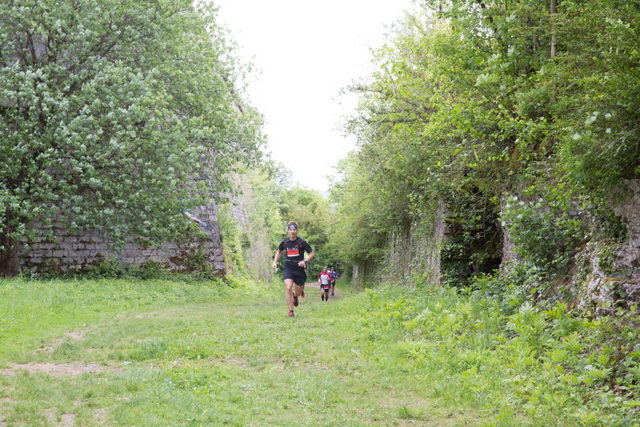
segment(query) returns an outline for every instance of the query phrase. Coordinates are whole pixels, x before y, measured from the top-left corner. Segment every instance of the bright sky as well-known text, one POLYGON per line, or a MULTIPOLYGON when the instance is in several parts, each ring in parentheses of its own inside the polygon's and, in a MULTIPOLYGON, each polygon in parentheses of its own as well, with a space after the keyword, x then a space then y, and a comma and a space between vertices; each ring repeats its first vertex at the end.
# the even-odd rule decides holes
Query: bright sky
POLYGON ((241 58, 254 64, 255 70, 247 95, 252 103, 265 117, 265 132, 268 138, 268 148, 274 160, 282 163, 292 173, 291 182, 326 194, 329 184, 327 176, 335 174, 333 168, 355 146, 352 137, 346 137, 340 129, 344 121, 344 116, 352 112, 356 104, 355 96, 339 96, 340 89, 370 72, 370 47, 381 46, 390 25, 404 17, 404 11, 411 8, 412 0, 326 0, 322 2, 303 0, 213 0, 219 7, 220 22, 231 31, 231 36, 241 47, 241 58))

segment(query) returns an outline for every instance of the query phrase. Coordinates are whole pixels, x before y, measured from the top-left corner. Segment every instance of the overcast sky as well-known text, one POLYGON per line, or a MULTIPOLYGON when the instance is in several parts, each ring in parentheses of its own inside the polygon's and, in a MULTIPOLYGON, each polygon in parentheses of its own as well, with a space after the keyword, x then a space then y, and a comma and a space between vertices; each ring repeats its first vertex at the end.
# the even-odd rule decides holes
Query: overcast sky
POLYGON ((268 149, 273 159, 284 164, 291 173, 291 182, 325 193, 330 185, 326 175, 334 174, 332 167, 354 147, 354 139, 345 137, 340 129, 344 116, 355 108, 355 96, 339 97, 339 90, 354 80, 367 74, 370 69, 370 47, 380 46, 390 25, 403 17, 405 10, 411 9, 411 0, 326 0, 322 2, 303 0, 213 0, 218 5, 220 22, 231 31, 231 36, 241 47, 241 58, 251 61, 256 68, 246 95, 265 117, 265 132, 268 138, 268 149))

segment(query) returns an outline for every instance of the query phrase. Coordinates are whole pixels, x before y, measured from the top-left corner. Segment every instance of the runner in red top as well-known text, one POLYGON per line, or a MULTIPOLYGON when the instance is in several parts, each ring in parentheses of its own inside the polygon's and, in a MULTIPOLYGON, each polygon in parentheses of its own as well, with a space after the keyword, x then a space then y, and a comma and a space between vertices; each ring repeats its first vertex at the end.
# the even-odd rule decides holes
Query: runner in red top
POLYGON ((327 272, 327 267, 324 267, 321 273, 318 274, 318 282, 320 286, 321 293, 321 297, 322 301, 328 301, 329 297, 329 291, 331 287, 331 277, 328 271, 327 272))

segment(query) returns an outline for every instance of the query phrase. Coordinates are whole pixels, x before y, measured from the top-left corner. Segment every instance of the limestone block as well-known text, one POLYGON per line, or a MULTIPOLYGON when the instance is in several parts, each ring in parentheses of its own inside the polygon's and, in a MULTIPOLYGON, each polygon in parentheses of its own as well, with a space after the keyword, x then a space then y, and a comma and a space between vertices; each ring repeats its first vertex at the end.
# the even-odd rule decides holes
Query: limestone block
POLYGON ((614 193, 611 205, 613 210, 616 215, 620 216, 625 224, 629 238, 628 242, 631 247, 640 248, 640 179, 633 180, 624 180, 626 191, 624 194, 614 193), (614 199, 621 199, 621 201, 614 199))
POLYGON ((64 241, 66 242, 62 242, 59 248, 60 250, 69 251, 73 251, 73 243, 68 241, 64 241))
POLYGON ((56 249, 58 245, 54 243, 48 242, 44 242, 42 243, 37 243, 32 246, 33 250, 51 250, 56 249))

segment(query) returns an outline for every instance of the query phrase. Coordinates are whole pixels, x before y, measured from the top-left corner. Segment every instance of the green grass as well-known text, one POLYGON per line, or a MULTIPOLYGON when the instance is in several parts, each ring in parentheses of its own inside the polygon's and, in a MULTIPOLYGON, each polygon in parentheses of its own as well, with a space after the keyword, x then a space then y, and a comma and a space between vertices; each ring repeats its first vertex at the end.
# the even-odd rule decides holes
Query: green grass
MULTIPOLYGON (((281 285, 239 284, 234 290, 221 282, 197 282, 191 283, 119 280, 42 282, 7 280, 0 283, 0 367, 6 375, 0 376, 0 424, 15 425, 141 425, 321 425, 340 426, 391 425, 536 425, 584 423, 571 414, 582 409, 597 421, 609 413, 600 406, 584 406, 565 411, 567 402, 523 400, 523 387, 535 395, 535 388, 525 373, 528 362, 537 373, 545 372, 521 354, 522 369, 508 373, 514 366, 513 358, 498 352, 504 324, 489 315, 491 304, 461 300, 445 293, 433 298, 416 298, 415 291, 344 291, 343 297, 322 303, 317 289, 309 289, 294 318, 287 318, 281 285), (461 322, 484 317, 488 323, 464 333, 470 339, 463 341, 446 338, 459 335, 461 322), (37 371, 47 363, 48 371, 37 371), (438 322, 429 313, 438 313, 438 322)), ((555 400, 562 400, 565 394, 555 393, 555 400)), ((570 405, 582 400, 571 398, 570 405)))

